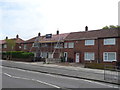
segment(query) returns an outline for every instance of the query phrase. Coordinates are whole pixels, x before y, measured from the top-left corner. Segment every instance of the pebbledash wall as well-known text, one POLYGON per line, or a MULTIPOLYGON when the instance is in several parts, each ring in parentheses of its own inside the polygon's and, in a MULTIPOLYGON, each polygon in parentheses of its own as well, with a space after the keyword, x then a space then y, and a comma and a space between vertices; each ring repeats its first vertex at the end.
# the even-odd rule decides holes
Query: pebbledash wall
POLYGON ((69 61, 70 58, 71 60, 72 58, 73 62, 80 63, 91 62, 108 63, 120 62, 120 30, 118 28, 114 29, 105 29, 88 31, 88 28, 86 28, 85 31, 81 32, 74 32, 69 34, 66 38, 64 44, 64 55, 66 60, 64 61, 69 61))

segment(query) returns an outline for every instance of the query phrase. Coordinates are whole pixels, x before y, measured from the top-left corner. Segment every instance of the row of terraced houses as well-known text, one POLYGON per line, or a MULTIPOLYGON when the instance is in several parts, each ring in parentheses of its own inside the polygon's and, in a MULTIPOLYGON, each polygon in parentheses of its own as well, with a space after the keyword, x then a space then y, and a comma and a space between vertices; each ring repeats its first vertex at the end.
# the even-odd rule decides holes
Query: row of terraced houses
MULTIPOLYGON (((88 30, 88 28, 86 25, 85 30, 86 31, 76 32, 66 33, 60 34, 58 30, 57 30, 56 34, 52 35, 53 34, 49 34, 42 36, 39 32, 37 36, 25 41, 20 38, 19 39, 19 35, 16 35, 16 38, 12 38, 15 40, 16 44, 16 45, 13 49, 13 51, 20 51, 33 52, 35 55, 35 57, 39 56, 43 58, 59 58, 64 57, 66 63, 67 62, 72 61, 76 63, 94 62, 99 63, 103 63, 112 62, 112 63, 116 62, 120 62, 120 32, 119 28, 104 29, 94 30, 88 30)), ((2 51, 5 52, 10 50, 7 48, 7 44, 5 40, 1 40, 0 42, 2 45, 2 51)), ((5 38, 8 39, 8 37, 5 38)))

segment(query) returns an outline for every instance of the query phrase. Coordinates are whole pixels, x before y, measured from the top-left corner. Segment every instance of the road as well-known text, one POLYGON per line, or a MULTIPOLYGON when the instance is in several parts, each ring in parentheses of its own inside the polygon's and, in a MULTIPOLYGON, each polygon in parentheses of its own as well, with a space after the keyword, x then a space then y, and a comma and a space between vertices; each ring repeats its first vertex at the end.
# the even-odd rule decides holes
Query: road
MULTIPOLYGON (((61 76, 49 74, 37 72, 25 70, 14 68, 6 67, 0 67, 1 68, 2 68, 2 87, 5 88, 60 88, 64 89, 69 88, 113 88, 113 85, 111 84, 107 84, 93 81, 81 79, 74 78, 61 76)), ((114 88, 117 88, 117 86, 114 86, 114 88)))

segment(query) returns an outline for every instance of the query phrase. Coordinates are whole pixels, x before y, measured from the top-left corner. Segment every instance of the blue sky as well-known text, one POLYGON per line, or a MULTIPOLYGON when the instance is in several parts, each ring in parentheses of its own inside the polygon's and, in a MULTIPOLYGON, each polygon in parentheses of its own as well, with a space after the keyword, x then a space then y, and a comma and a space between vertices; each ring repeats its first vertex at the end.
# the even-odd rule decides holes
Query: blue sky
POLYGON ((51 33, 55 34, 58 27, 60 31, 60 33, 74 32, 77 31, 84 31, 84 27, 87 25, 91 31, 92 30, 99 29, 106 25, 117 25, 118 23, 118 1, 120 0, 0 0, 0 32, 0 39, 4 39, 7 35, 9 38, 13 38, 17 35, 15 34, 19 34, 20 37, 25 40, 29 39, 35 36, 40 32, 43 35, 50 33, 51 33))

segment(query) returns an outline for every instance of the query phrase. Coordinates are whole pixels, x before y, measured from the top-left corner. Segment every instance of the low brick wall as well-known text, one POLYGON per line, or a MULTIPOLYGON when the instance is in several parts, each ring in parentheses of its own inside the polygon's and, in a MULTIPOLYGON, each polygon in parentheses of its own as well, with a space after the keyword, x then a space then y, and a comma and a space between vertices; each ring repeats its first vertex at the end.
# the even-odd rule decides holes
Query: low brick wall
POLYGON ((86 62, 85 64, 85 68, 89 68, 100 69, 104 69, 105 66, 116 66, 116 62, 107 62, 97 63, 93 62, 89 63, 91 62, 86 62))
POLYGON ((45 63, 60 63, 61 61, 61 59, 55 58, 46 58, 45 61, 45 63))

